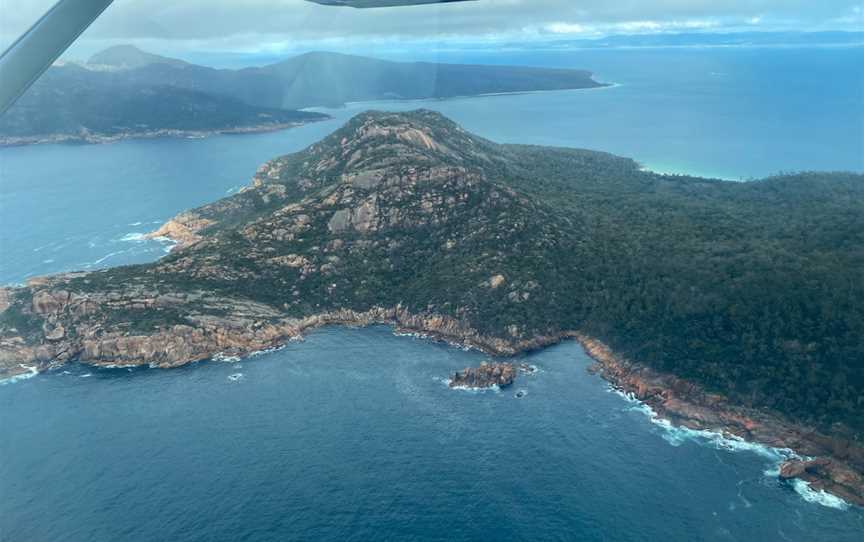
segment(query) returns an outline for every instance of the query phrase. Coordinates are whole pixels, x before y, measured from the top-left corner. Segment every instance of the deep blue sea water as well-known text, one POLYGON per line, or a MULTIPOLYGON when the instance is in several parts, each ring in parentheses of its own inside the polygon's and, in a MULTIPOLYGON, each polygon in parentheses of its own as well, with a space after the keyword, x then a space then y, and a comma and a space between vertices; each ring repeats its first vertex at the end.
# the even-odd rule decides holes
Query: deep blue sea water
MULTIPOLYGON (((584 370, 589 360, 576 344, 563 344, 530 357, 542 371, 517 383, 528 395, 516 400, 514 391, 474 393, 448 390, 439 380, 451 371, 483 360, 479 354, 394 335, 386 327, 363 330, 325 329, 280 351, 235 363, 203 363, 177 370, 95 370, 79 366, 0 386, 0 540, 418 540, 422 539, 627 540, 861 540, 864 514, 776 481, 777 452, 743 447, 665 429, 584 370)), ((405 103, 354 104, 331 112, 334 120, 271 134, 125 142, 98 146, 55 145, 0 149, 0 284, 19 283, 29 276, 147 261, 164 254, 167 245, 139 237, 179 211, 228 195, 245 184, 263 160, 306 147, 364 109, 436 108, 481 135, 499 141, 587 147, 635 157, 650 168, 740 179, 796 169, 864 169, 864 51, 860 49, 706 49, 532 53, 436 55, 439 60, 586 67, 621 86, 604 89, 405 103)))
POLYGON ((839 510, 810 502, 766 472, 776 468, 777 456, 694 440, 651 423, 638 406, 609 391, 602 380, 585 372, 589 359, 576 343, 565 343, 529 357, 540 372, 519 378, 513 390, 477 392, 448 389, 442 381, 451 371, 483 361, 483 355, 394 334, 387 327, 367 329, 324 329, 280 351, 233 363, 210 362, 175 370, 98 370, 78 366, 4 386, 0 392, 3 431, 0 439, 3 541, 192 540, 570 540, 613 541, 776 540, 852 542, 864 531, 864 515, 858 510, 839 510))

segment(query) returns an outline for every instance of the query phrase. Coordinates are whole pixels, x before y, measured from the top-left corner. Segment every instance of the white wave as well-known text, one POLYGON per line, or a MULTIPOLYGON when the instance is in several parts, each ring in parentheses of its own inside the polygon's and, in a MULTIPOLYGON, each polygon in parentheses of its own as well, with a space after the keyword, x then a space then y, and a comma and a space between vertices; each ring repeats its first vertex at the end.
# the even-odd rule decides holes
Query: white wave
POLYGON ((394 329, 393 331, 393 335, 399 337, 409 337, 417 339, 430 339, 430 336, 419 332, 414 332, 402 331, 394 329))
POLYGON ((98 265, 102 263, 112 257, 121 254, 122 254, 126 251, 116 251, 110 253, 103 257, 93 262, 86 264, 88 266, 93 266, 98 265))
POLYGON ((53 259, 47 259, 42 261, 43 264, 50 264, 55 262, 55 260, 53 259))
POLYGON ((227 378, 228 380, 234 382, 242 380, 244 378, 244 374, 242 373, 236 373, 229 375, 227 378))
POLYGON ((127 225, 131 226, 139 226, 143 223, 139 221, 138 222, 134 222, 127 225))
MULTIPOLYGON (((242 367, 242 365, 238 363, 242 360, 276 352, 281 350, 287 347, 287 344, 282 344, 280 345, 251 352, 244 356, 232 355, 222 352, 214 354, 210 359, 213 361, 236 364, 237 369, 242 367)), ((300 334, 289 339, 286 343, 301 341, 304 339, 300 334)))
MULTIPOLYGON (((671 421, 660 417, 652 408, 636 398, 632 393, 621 391, 610 385, 608 390, 634 405, 628 409, 641 412, 647 416, 652 423, 663 429, 662 439, 674 446, 680 446, 688 441, 710 446, 716 449, 734 452, 752 452, 771 461, 771 466, 762 473, 769 478, 775 478, 780 475, 780 466, 786 461, 793 459, 805 460, 812 459, 797 454, 789 448, 777 448, 745 440, 739 436, 701 429, 693 429, 673 425, 671 421)), ((841 498, 821 490, 814 489, 804 480, 794 479, 791 486, 806 501, 845 511, 850 505, 841 498)))
POLYGON ((482 393, 490 391, 500 392, 500 386, 494 385, 487 387, 456 386, 450 387, 448 383, 448 386, 450 389, 475 393, 482 393))
POLYGON ((427 334, 422 332, 406 331, 401 331, 394 328, 393 331, 393 335, 399 337, 410 337, 415 339, 443 343, 451 347, 460 349, 467 352, 479 349, 471 345, 452 340, 439 336, 431 334, 427 334))
POLYGON ((465 391, 475 393, 481 393, 491 391, 501 393, 501 388, 497 385, 493 385, 486 387, 466 386, 462 385, 458 386, 450 386, 450 379, 442 379, 445 385, 450 389, 454 390, 465 391))
POLYGON ((85 373, 87 374, 80 375, 79 378, 87 378, 92 376, 92 373, 85 373))
MULTIPOLYGON (((662 438, 673 446, 679 446, 688 441, 710 446, 716 449, 737 452, 742 451, 754 453, 771 461, 771 466, 762 473, 766 476, 772 478, 779 476, 781 463, 791 459, 810 459, 796 454, 792 449, 773 447, 746 440, 738 436, 709 430, 696 430, 681 426, 675 426, 670 420, 662 418, 648 405, 640 401, 631 393, 619 390, 610 385, 607 390, 620 396, 633 405, 628 410, 641 412, 648 416, 650 422, 663 429, 662 438)), ((834 508, 845 510, 850 506, 847 502, 840 498, 821 490, 815 490, 805 481, 796 479, 791 482, 796 492, 807 501, 834 508)))
POLYGON ((623 398, 633 405, 629 410, 640 412, 648 416, 650 422, 663 429, 662 438, 674 446, 679 446, 685 442, 692 441, 708 444, 718 449, 737 451, 749 451, 773 460, 784 460, 796 455, 789 448, 776 448, 746 440, 738 436, 713 430, 700 430, 674 425, 670 420, 660 417, 650 406, 639 400, 631 393, 616 389, 610 385, 608 390, 623 398))
POLYGON ((633 393, 624 391, 609 385, 607 388, 607 392, 615 394, 624 399, 630 403, 635 403, 642 404, 635 396, 633 393))
POLYGON ((249 353, 247 357, 250 358, 259 356, 279 351, 285 348, 287 346, 283 344, 273 347, 260 350, 249 353))
POLYGON ((241 358, 239 356, 229 355, 223 352, 215 354, 212 358, 214 361, 230 363, 234 363, 239 362, 241 358))
POLYGON ((154 237, 153 240, 163 243, 165 245, 163 248, 163 252, 167 254, 173 251, 177 247, 179 243, 176 241, 167 237, 160 236, 158 237, 154 237))
POLYGON ((163 249, 165 253, 170 253, 175 248, 178 243, 174 240, 168 237, 164 236, 148 237, 146 233, 136 232, 131 232, 120 238, 120 241, 140 243, 148 241, 153 241, 161 243, 165 245, 163 249))
POLYGON ((39 373, 37 368, 32 366, 28 366, 23 364, 19 364, 19 367, 23 368, 28 371, 25 373, 18 374, 8 378, 0 380, 0 385, 4 385, 9 384, 34 377, 39 373))
POLYGON ((634 398, 627 399, 635 404, 630 410, 642 412, 649 417, 650 422, 663 429, 662 438, 674 446, 680 446, 686 442, 691 441, 721 450, 734 451, 745 451, 754 453, 779 464, 796 455, 789 448, 777 448, 746 440, 738 436, 713 430, 703 430, 674 425, 670 420, 661 417, 649 406, 634 398))
POLYGON ((794 489, 805 501, 840 510, 846 510, 850 507, 849 503, 838 497, 830 494, 822 490, 814 490, 806 481, 798 479, 793 479, 792 484, 794 489))
POLYGON ((531 364, 518 364, 517 368, 519 372, 528 376, 532 376, 536 375, 541 372, 540 368, 538 366, 531 364))

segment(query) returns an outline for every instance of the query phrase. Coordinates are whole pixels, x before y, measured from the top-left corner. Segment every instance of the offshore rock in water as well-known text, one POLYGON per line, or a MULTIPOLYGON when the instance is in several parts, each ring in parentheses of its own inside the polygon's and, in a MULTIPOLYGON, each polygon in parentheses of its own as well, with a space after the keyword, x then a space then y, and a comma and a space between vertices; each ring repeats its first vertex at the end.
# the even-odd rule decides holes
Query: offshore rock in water
POLYGON ((808 482, 813 489, 826 491, 858 506, 864 506, 864 476, 841 463, 825 457, 818 457, 814 459, 805 461, 794 459, 784 462, 780 469, 779 478, 783 480, 800 479, 808 482))
POLYGON ((473 388, 489 388, 495 386, 502 388, 509 386, 514 382, 517 373, 515 367, 509 363, 488 363, 484 362, 478 368, 466 368, 461 371, 457 371, 449 381, 449 386, 452 388, 460 387, 473 388))

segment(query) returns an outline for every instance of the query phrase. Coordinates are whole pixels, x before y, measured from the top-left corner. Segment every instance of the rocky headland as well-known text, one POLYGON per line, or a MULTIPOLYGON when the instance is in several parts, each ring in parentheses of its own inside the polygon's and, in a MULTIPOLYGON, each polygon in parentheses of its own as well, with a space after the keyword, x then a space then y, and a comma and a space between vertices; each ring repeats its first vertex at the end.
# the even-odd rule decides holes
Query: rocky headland
MULTIPOLYGON (((152 366, 166 369, 219 356, 242 356, 284 344, 321 325, 386 325, 477 349, 494 356, 508 356, 577 338, 596 361, 601 375, 678 425, 721 432, 800 454, 780 470, 852 502, 862 503, 864 460, 856 362, 862 335, 855 310, 863 281, 854 280, 857 239, 864 231, 862 175, 810 174, 743 184, 643 172, 634 161, 591 151, 496 144, 473 135, 437 113, 423 110, 409 113, 366 112, 309 149, 266 162, 240 193, 179 215, 151 235, 173 238, 178 244, 171 253, 154 263, 31 279, 25 286, 0 288, 0 377, 5 378, 77 362, 104 367, 152 366), (838 285, 812 293, 813 284, 838 285)), ((508 385, 517 368, 496 363, 459 372, 454 382, 508 385)))

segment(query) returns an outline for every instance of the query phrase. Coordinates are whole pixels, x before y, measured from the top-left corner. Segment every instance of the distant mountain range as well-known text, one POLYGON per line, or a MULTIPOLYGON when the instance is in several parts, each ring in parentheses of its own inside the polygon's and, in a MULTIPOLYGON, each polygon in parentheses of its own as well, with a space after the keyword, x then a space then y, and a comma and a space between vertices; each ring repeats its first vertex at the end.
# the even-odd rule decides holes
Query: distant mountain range
POLYGON ((180 68, 190 65, 182 60, 161 56, 143 51, 132 45, 118 45, 104 50, 92 56, 86 64, 93 66, 110 66, 115 68, 128 69, 134 69, 153 64, 164 64, 180 68))
POLYGON ((215 69, 141 51, 133 46, 121 45, 99 52, 86 63, 53 66, 0 120, 0 145, 71 140, 100 141, 131 137, 270 130, 327 118, 319 113, 296 110, 315 106, 336 107, 354 101, 439 98, 513 92, 591 88, 605 86, 593 80, 589 71, 524 67, 393 62, 351 55, 319 52, 300 55, 268 66, 235 70, 215 69))
POLYGON ((760 32, 699 32, 632 34, 618 34, 601 37, 572 37, 560 36, 556 39, 548 39, 531 42, 483 43, 465 43, 459 45, 465 48, 473 50, 512 48, 528 50, 608 49, 666 47, 745 47, 818 46, 864 46, 864 32, 830 31, 810 32, 762 31, 760 32))
POLYGON ((669 34, 615 35, 596 40, 574 40, 583 45, 590 43, 596 47, 702 46, 755 46, 808 45, 864 45, 864 32, 822 31, 824 32, 731 32, 727 33, 709 32, 698 32, 669 34))

